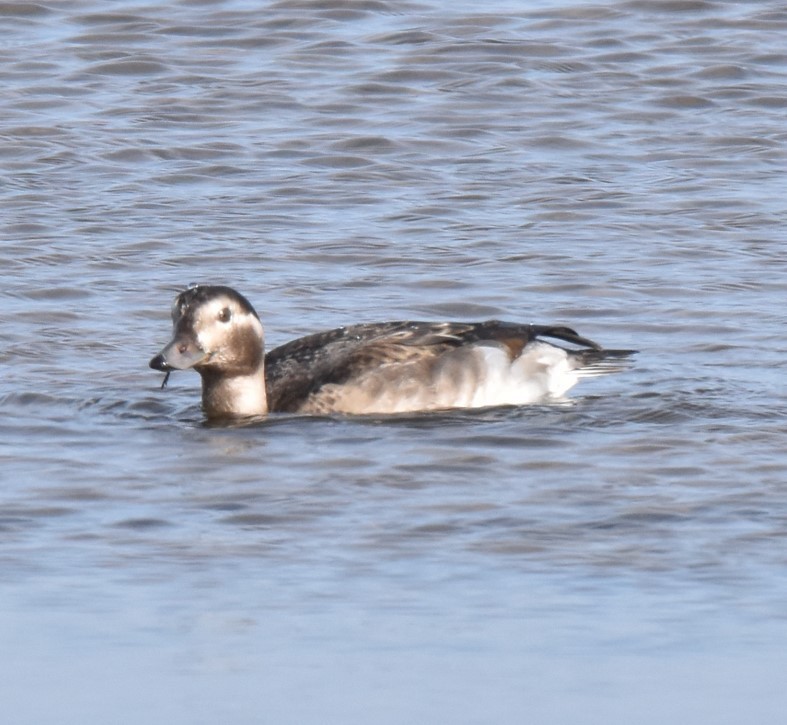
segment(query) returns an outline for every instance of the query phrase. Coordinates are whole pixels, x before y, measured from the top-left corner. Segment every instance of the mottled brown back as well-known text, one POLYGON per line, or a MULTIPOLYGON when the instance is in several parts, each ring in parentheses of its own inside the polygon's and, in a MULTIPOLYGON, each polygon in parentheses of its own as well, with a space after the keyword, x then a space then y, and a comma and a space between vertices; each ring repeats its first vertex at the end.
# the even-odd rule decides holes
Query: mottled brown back
POLYGON ((400 321, 363 324, 339 328, 298 339, 273 350, 266 355, 266 381, 269 407, 271 411, 296 412, 311 395, 327 384, 350 384, 353 379, 383 365, 434 360, 447 351, 465 345, 487 341, 505 345, 512 359, 516 358, 528 343, 539 337, 552 337, 592 350, 601 350, 597 344, 580 336, 570 328, 527 325, 492 320, 486 322, 472 323, 400 321))

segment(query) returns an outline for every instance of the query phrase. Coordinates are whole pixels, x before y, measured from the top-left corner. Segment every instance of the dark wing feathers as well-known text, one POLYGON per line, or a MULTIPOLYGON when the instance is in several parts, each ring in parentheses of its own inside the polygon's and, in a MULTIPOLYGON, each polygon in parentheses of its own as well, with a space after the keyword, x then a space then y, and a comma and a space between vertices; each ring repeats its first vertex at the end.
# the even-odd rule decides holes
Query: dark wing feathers
POLYGON ((464 345, 482 342, 495 342, 506 346, 512 359, 518 356, 527 343, 542 337, 552 338, 594 351, 601 351, 600 346, 566 327, 527 325, 493 320, 479 323, 441 323, 402 321, 354 325, 300 338, 270 351, 266 356, 266 382, 270 409, 276 411, 296 411, 304 400, 322 386, 330 383, 341 384, 361 373, 388 363, 403 362, 436 357, 444 351, 464 345))
POLYGON ((436 325, 428 323, 388 322, 363 324, 339 328, 301 338, 274 349, 266 355, 266 382, 270 409, 276 411, 296 411, 307 397, 324 385, 343 383, 362 371, 371 369, 390 362, 404 362, 423 355, 425 350, 438 354, 444 348, 458 346, 462 341, 440 334, 436 325))

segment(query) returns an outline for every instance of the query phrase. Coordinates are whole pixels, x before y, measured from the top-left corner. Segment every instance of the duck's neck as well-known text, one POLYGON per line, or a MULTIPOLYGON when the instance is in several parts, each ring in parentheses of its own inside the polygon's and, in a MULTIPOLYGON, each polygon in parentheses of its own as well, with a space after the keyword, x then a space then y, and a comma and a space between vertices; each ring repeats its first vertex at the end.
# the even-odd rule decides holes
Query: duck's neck
POLYGON ((268 412, 264 366, 262 362, 255 371, 246 374, 226 375, 219 375, 209 370, 200 371, 202 379, 202 404, 205 415, 209 418, 219 418, 264 415, 268 412))

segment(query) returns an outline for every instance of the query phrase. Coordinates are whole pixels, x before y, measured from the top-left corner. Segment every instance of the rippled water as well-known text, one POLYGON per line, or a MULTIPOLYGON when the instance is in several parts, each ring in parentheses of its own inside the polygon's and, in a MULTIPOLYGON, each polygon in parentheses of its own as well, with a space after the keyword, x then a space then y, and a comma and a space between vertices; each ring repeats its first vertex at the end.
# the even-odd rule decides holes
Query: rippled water
POLYGON ((776 2, 568 2, 202 1, 151 4, 83 2, 0 3, 2 299, 0 553, 0 697, 8 722, 216 723, 303 722, 781 723, 786 704, 782 680, 787 661, 787 397, 785 393, 787 12, 776 2), (232 284, 249 297, 263 316, 270 345, 347 322, 388 319, 506 319, 568 324, 608 346, 641 349, 633 370, 576 387, 572 404, 379 419, 273 417, 259 425, 228 429, 203 425, 196 374, 176 374, 165 392, 146 362, 168 338, 170 298, 192 280, 232 284))

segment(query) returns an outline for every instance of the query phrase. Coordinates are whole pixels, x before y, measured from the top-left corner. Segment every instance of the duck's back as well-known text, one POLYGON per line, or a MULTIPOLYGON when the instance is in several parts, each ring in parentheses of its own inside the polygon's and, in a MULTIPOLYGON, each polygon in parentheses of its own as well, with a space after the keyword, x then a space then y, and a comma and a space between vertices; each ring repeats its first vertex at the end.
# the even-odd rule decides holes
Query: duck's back
POLYGON ((314 413, 388 413, 460 407, 531 403, 543 398, 559 396, 575 384, 583 366, 605 355, 599 346, 567 327, 550 327, 491 321, 476 323, 442 323, 398 321, 355 325, 304 337, 272 350, 266 357, 266 384, 270 411, 314 413), (568 351, 543 341, 543 337, 555 338, 579 346, 580 350, 568 351))

